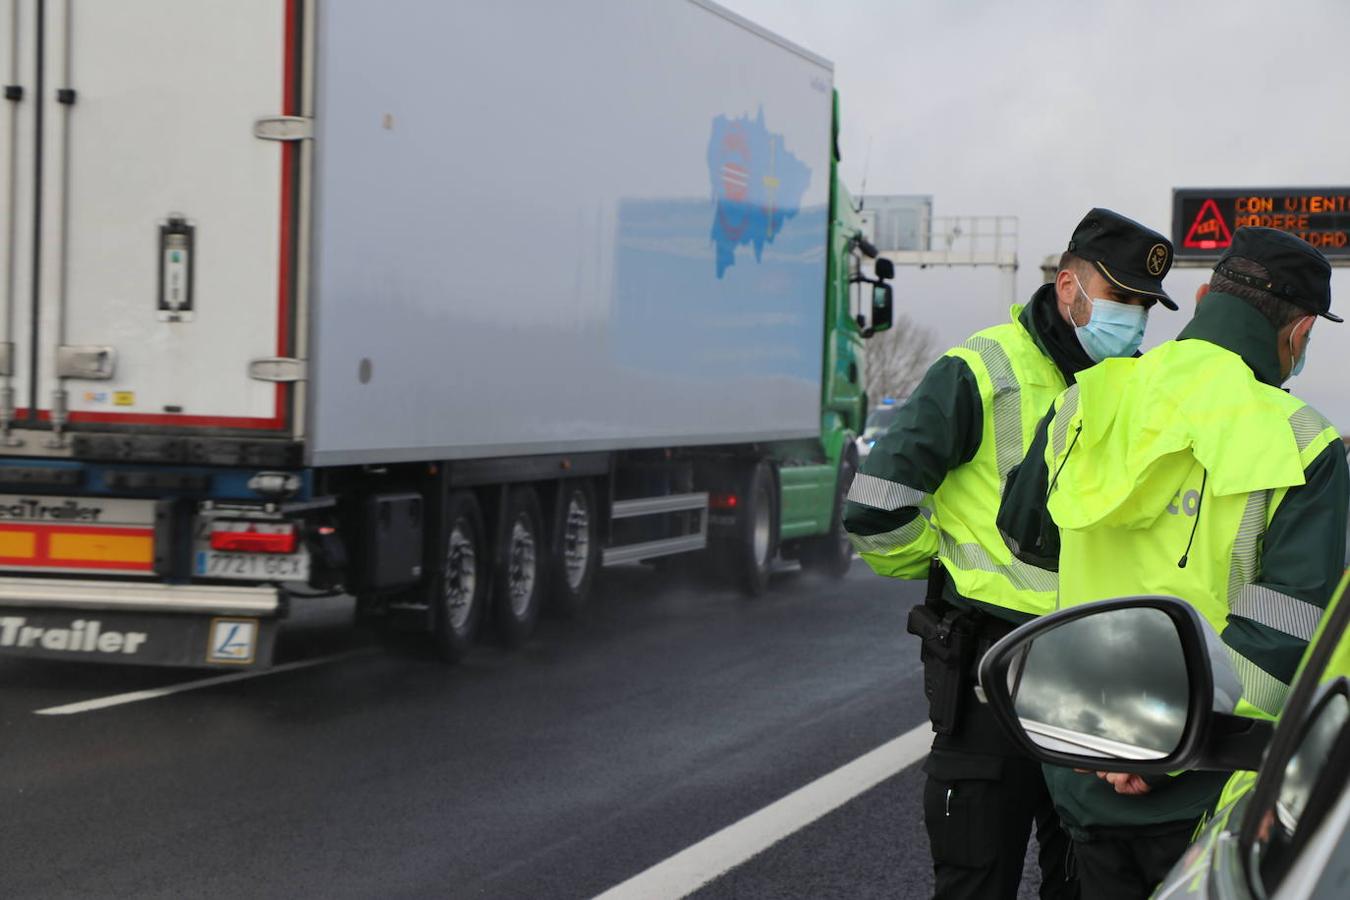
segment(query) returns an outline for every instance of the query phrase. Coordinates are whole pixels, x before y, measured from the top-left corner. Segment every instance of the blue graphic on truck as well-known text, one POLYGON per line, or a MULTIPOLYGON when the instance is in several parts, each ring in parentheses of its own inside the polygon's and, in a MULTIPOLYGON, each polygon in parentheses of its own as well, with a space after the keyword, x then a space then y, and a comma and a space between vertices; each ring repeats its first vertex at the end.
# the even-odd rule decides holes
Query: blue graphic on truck
POLYGON ((736 248, 747 243, 753 247, 757 263, 761 258, 764 245, 773 242, 787 221, 797 215, 801 201, 810 183, 811 169, 786 150, 784 137, 767 131, 762 107, 753 120, 747 115, 732 119, 722 115, 714 119, 708 150, 709 173, 715 208, 711 237, 716 246, 716 273, 719 280, 734 262, 736 248))

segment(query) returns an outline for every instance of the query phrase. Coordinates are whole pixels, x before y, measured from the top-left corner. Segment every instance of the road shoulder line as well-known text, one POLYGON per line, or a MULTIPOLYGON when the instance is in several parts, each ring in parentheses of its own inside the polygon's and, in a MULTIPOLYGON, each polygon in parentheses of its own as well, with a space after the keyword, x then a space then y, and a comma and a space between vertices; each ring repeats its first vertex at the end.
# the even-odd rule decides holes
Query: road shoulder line
POLYGON ((927 754, 932 738, 932 728, 927 722, 808 784, 599 895, 595 900, 674 900, 684 897, 913 764, 927 754))
POLYGON ((48 716, 69 715, 87 712, 154 699, 178 693, 202 689, 228 683, 313 667, 375 652, 368 647, 352 651, 279 665, 264 669, 238 672, 171 685, 103 697, 35 710, 34 714, 48 716))

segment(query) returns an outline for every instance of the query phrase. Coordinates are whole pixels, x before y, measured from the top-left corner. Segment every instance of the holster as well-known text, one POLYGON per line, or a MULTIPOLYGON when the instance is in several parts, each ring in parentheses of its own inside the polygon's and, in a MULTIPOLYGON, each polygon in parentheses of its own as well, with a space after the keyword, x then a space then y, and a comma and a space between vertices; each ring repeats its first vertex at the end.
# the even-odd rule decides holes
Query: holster
POLYGON ((974 614, 951 606, 940 598, 946 576, 945 569, 934 559, 930 574, 926 601, 911 610, 907 622, 907 631, 920 637, 923 669, 924 692, 929 704, 929 716, 936 734, 948 735, 956 731, 963 702, 971 692, 970 675, 975 652, 974 614))

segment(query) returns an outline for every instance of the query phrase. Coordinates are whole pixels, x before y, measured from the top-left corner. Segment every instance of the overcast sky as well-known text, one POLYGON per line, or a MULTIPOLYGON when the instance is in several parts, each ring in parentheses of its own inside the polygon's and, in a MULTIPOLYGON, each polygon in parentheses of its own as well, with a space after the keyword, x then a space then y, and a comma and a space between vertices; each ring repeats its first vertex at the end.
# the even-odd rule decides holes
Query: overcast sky
MULTIPOLYGON (((1013 215, 1020 218, 1018 298, 1029 296, 1039 284, 1042 257, 1063 250, 1073 226, 1092 206, 1107 206, 1169 234, 1173 187, 1350 186, 1350 1, 1291 0, 1287 2, 1120 0, 1108 3, 962 0, 720 0, 726 7, 832 61, 843 112, 842 150, 844 179, 856 194, 866 170, 866 192, 932 194, 935 215, 1013 215)), ((1007 288, 995 271, 903 270, 897 276, 897 306, 934 331, 943 348, 1006 316, 1007 288)), ((1350 326, 1318 321, 1304 372, 1288 385, 1350 433, 1350 326)), ((1182 308, 1177 314, 1159 308, 1152 317, 1145 347, 1170 339, 1191 314, 1195 288, 1208 277, 1208 270, 1174 269, 1164 284, 1182 308)), ((1339 268, 1333 278, 1333 307, 1350 319, 1350 274, 1339 268)))

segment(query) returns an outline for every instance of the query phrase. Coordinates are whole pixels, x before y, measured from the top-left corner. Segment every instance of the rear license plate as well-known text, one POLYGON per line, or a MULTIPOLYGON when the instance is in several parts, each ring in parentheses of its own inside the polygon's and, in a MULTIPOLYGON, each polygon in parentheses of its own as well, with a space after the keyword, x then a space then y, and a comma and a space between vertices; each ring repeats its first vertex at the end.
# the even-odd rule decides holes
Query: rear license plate
POLYGON ((243 580, 280 581, 307 581, 310 573, 310 562, 308 554, 303 552, 285 555, 224 552, 211 550, 199 550, 196 555, 196 575, 200 577, 243 580))

